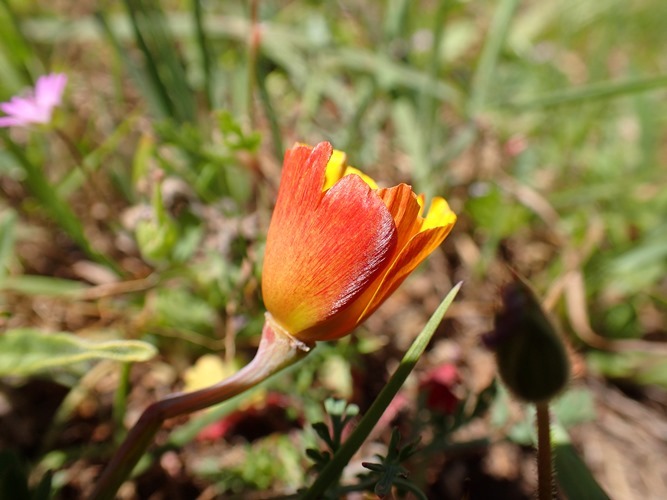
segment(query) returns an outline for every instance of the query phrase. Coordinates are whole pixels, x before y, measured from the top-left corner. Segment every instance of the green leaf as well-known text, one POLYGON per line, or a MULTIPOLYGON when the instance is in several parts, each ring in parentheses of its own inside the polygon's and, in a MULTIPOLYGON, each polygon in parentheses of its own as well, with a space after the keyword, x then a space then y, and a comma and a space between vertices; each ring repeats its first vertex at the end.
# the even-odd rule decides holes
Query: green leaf
POLYGON ((127 362, 132 361, 146 361, 155 355, 156 349, 146 342, 133 340, 91 341, 79 338, 73 334, 65 332, 58 332, 50 333, 34 329, 24 328, 6 331, 0 338, 0 376, 27 376, 47 370, 56 368, 65 369, 73 363, 98 359, 108 359, 127 362))
POLYGON ((496 84, 496 70, 505 41, 518 4, 518 0, 502 0, 495 11, 490 29, 485 42, 472 82, 471 94, 468 104, 469 117, 473 117, 483 111, 487 103, 488 96, 496 84))
POLYGON ((78 281, 34 275, 23 275, 5 278, 0 283, 0 291, 12 291, 28 295, 39 295, 63 297, 75 295, 89 287, 85 284, 78 281))
POLYGON ((586 388, 573 388, 568 390, 553 401, 552 409, 558 421, 565 429, 581 423, 593 421, 596 416, 594 399, 591 391, 586 388))
POLYGON ((604 81, 558 91, 529 100, 506 103, 510 106, 521 109, 530 109, 549 108, 564 105, 578 105, 596 100, 616 98, 667 87, 667 75, 659 74, 615 81, 604 81))
POLYGON ((13 451, 2 451, 0 454, 0 498, 10 498, 18 500, 30 500, 30 496, 27 481, 27 471, 25 465, 13 451))
POLYGON ((595 371, 607 377, 618 379, 628 379, 643 385, 656 385, 667 388, 667 365, 664 361, 664 354, 647 352, 632 351, 617 353, 594 351, 587 356, 588 365, 595 371))
POLYGON ((399 390, 423 353, 444 316, 459 290, 462 283, 458 283, 449 293, 442 302, 406 353, 397 369, 370 407, 355 429, 335 454, 306 493, 302 496, 302 500, 317 499, 321 498, 327 488, 339 478, 343 469, 361 446, 399 390))
POLYGON ((580 457, 570 442, 569 437, 565 430, 558 423, 552 426, 552 439, 554 458, 554 466, 557 473, 556 476, 558 483, 568 498, 576 499, 607 500, 609 497, 597 482, 589 469, 580 457))

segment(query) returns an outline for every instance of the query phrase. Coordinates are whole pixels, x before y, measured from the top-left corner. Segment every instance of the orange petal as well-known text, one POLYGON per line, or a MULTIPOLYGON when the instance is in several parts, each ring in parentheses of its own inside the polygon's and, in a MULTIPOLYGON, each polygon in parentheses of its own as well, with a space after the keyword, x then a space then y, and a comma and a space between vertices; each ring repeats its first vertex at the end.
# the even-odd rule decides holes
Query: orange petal
POLYGON ((377 193, 383 200, 393 217, 398 231, 398 239, 397 250, 400 250, 410 239, 415 234, 421 229, 422 221, 420 214, 422 209, 417 197, 410 186, 405 184, 401 184, 395 187, 384 189, 379 189, 377 193))
POLYGON ((395 256, 382 277, 368 289, 376 290, 373 296, 368 299, 368 303, 358 320, 359 324, 377 309, 396 289, 419 264, 442 243, 453 227, 456 221, 456 216, 449 208, 444 199, 435 197, 426 219, 419 218, 422 226, 421 231, 413 234, 402 248, 398 247, 395 256))
MULTIPOLYGON (((302 145, 297 145, 286 151, 284 159, 280 185, 277 199, 272 218, 271 226, 278 225, 296 218, 295 212, 303 213, 314 209, 319 203, 322 196, 322 191, 327 163, 332 154, 333 149, 329 143, 322 142, 314 148, 302 145)), ((272 227, 268 231, 281 229, 278 227, 272 227)))
POLYGON ((278 203, 284 203, 275 210, 267 238, 262 285, 265 305, 275 320, 290 333, 301 340, 318 340, 344 334, 356 325, 357 314, 350 315, 345 312, 384 269, 396 246, 396 231, 391 215, 380 198, 356 175, 345 176, 324 194, 321 189, 328 156, 322 154, 319 144, 308 157, 298 147, 286 156, 285 173, 288 177, 281 182, 278 203), (313 187, 317 187, 318 197, 312 195, 313 187), (308 193, 299 193, 304 188, 308 193))

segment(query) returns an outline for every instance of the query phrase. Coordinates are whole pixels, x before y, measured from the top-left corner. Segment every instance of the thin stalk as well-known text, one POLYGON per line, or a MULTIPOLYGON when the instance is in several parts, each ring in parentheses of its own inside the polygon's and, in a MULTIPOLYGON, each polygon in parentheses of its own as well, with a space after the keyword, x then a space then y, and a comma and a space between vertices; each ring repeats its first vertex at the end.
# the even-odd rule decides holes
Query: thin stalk
POLYGON ((536 415, 537 435, 538 439, 537 450, 538 484, 538 500, 552 500, 554 491, 553 476, 553 467, 551 445, 550 418, 548 401, 540 403, 536 403, 536 415))
POLYGON ((523 101, 512 101, 502 104, 508 107, 521 110, 536 109, 542 110, 557 106, 570 105, 578 105, 596 100, 616 98, 667 87, 667 74, 656 75, 613 81, 600 82, 570 88, 523 101))
POLYGON ((33 164, 21 147, 20 149, 8 136, 1 136, 7 149, 22 166, 25 177, 25 184, 32 195, 39 201, 41 206, 48 214, 89 257, 98 262, 107 266, 121 276, 123 271, 113 260, 97 251, 91 246, 85 234, 82 224, 67 202, 58 195, 44 173, 43 169, 33 164))
POLYGON ((266 74, 263 72, 257 76, 257 88, 260 100, 263 106, 264 114, 268 121, 276 159, 281 159, 284 155, 284 148, 282 140, 282 134, 279 121, 271 100, 266 84, 266 74))
MULTIPOLYGON (((114 396, 113 415, 113 420, 117 431, 123 428, 123 421, 125 416, 127 404, 127 396, 129 392, 129 377, 132 364, 130 362, 121 364, 120 369, 119 383, 114 396)), ((115 437, 118 443, 121 439, 123 435, 119 432, 117 432, 115 437)))
POLYGON ((250 25, 248 45, 248 73, 247 112, 248 117, 251 128, 255 128, 256 116, 255 118, 254 95, 254 91, 257 81, 258 73, 257 69, 258 59, 258 54, 261 41, 261 32, 259 24, 259 9, 258 0, 251 0, 250 5, 250 25))
POLYGON ((125 0, 125 6, 129 14, 130 23, 134 36, 135 42, 143 54, 146 67, 146 73, 149 78, 153 91, 167 114, 178 122, 180 122, 178 114, 173 102, 169 96, 169 93, 160 75, 159 69, 153 56, 150 48, 143 33, 140 18, 141 14, 138 11, 139 7, 136 2, 129 0, 125 0))
POLYGON ((409 491, 413 494, 416 499, 421 500, 428 500, 427 496, 414 484, 411 482, 401 478, 394 478, 394 484, 399 487, 409 491))
POLYGON ((104 200, 110 202, 104 191, 97 181, 95 177, 88 172, 84 165, 85 159, 76 145, 69 135, 63 130, 59 128, 55 128, 54 131, 56 135, 66 147, 75 164, 75 168, 80 171, 84 179, 89 181, 91 187, 98 200, 104 200))
POLYGON ((193 14, 196 31, 196 36, 202 62, 202 68, 204 75, 204 87, 207 104, 210 109, 213 105, 213 96, 211 82, 212 77, 211 58, 209 51, 208 41, 204 27, 202 7, 202 0, 192 0, 193 14))
POLYGON ((22 23, 12 6, 9 0, 1 0, 0 2, 3 6, 9 20, 3 28, 3 31, 6 37, 4 41, 12 49, 8 51, 8 56, 12 57, 14 62, 21 66, 20 69, 23 74, 31 85, 34 86, 35 80, 32 74, 35 71, 44 72, 40 63, 35 64, 34 61, 38 59, 32 46, 29 39, 26 36, 22 28, 22 23), (10 30, 15 36, 10 35, 10 30))
MULTIPOLYGON (((447 16, 450 6, 448 2, 442 0, 436 8, 433 27, 433 44, 429 67, 429 79, 424 81, 424 87, 432 87, 438 79, 441 68, 441 58, 440 49, 442 42, 447 16)), ((425 89, 420 95, 419 106, 419 111, 422 123, 424 123, 425 147, 425 151, 430 153, 432 151, 434 140, 436 136, 435 131, 436 119, 438 107, 438 103, 434 96, 425 89)), ((434 167, 433 158, 428 158, 431 160, 429 167, 434 167)), ((440 136, 444 135, 443 131, 439 130, 437 135, 440 136)))
POLYGON ((310 347, 280 331, 272 328, 269 319, 264 326, 258 350, 253 360, 236 374, 210 387, 189 393, 172 395, 149 406, 134 425, 102 474, 91 496, 91 500, 113 500, 120 485, 125 481, 141 458, 165 420, 204 409, 227 400, 251 388, 286 367, 298 361, 310 351, 310 347))

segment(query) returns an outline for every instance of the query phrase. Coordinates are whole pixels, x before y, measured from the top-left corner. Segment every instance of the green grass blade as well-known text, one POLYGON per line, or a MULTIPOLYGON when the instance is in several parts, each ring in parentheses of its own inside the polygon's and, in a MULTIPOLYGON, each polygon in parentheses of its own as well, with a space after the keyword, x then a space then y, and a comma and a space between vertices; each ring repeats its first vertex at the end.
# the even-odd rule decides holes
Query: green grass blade
POLYGON ((99 27, 113 48, 122 65, 128 72, 130 76, 135 82, 146 98, 150 108, 158 118, 166 118, 171 116, 171 112, 169 102, 166 95, 158 89, 154 87, 154 83, 146 71, 142 71, 121 44, 119 37, 113 29, 106 15, 101 11, 95 12, 95 18, 99 27))
POLYGON ((33 73, 42 73, 43 71, 38 59, 35 55, 31 45, 25 35, 21 27, 19 20, 11 6, 9 0, 1 0, 0 3, 4 9, 0 13, 0 25, 3 27, 0 30, 0 45, 4 50, 6 47, 5 55, 13 63, 3 68, 2 79, 7 81, 23 79, 30 84, 34 84, 33 73), (11 69, 11 73, 4 72, 11 69))
POLYGON ((595 479, 586 465, 580 457, 570 442, 567 432, 558 424, 552 425, 552 442, 554 458, 554 466, 558 483, 568 498, 575 499, 600 500, 608 500, 610 498, 595 479))
POLYGON ((90 244, 86 236, 80 221, 65 201, 57 195, 56 191, 46 178, 42 170, 31 162, 20 148, 11 140, 3 135, 4 142, 8 150, 22 167, 25 175, 25 183, 32 194, 40 203, 45 212, 50 216, 89 257, 117 272, 121 271, 111 259, 95 250, 90 244))
POLYGON ((139 8, 140 1, 134 0, 125 0, 126 8, 129 14, 135 42, 143 55, 146 68, 146 74, 151 84, 151 88, 166 111, 171 118, 176 118, 176 111, 170 97, 164 82, 161 78, 157 60, 153 55, 150 47, 143 33, 144 23, 141 22, 139 8))
POLYGON ((282 160, 284 153, 284 145, 282 139, 282 135, 279 120, 272 103, 271 98, 266 85, 266 74, 262 73, 260 65, 260 70, 257 75, 257 88, 259 97, 266 117, 269 123, 274 150, 276 157, 279 161, 282 160))
POLYGON ((194 96, 187 79, 185 65, 174 42, 174 38, 159 3, 152 0, 129 0, 128 4, 137 6, 137 11, 134 15, 149 50, 145 55, 158 70, 158 76, 174 110, 174 118, 180 122, 194 122, 196 113, 194 96))
POLYGON ((429 74, 405 63, 393 61, 385 55, 361 49, 342 48, 336 51, 331 56, 322 58, 323 66, 334 73, 343 69, 370 75, 376 79, 378 86, 387 90, 407 90, 425 94, 443 102, 458 103, 460 92, 447 82, 432 79, 429 74))
POLYGON ((0 217, 0 284, 7 274, 7 268, 11 257, 13 253, 16 236, 16 232, 17 218, 16 214, 13 210, 9 209, 4 211, 0 217))
POLYGON ((202 0, 192 0, 192 11, 196 34, 196 38, 201 59, 202 69, 204 77, 204 87, 207 103, 210 109, 213 102, 212 83, 212 59, 209 48, 209 44, 203 21, 202 0))
POLYGON ((667 75, 663 74, 649 77, 634 78, 620 81, 607 81, 568 89, 532 99, 523 101, 505 103, 505 106, 521 109, 541 109, 564 105, 576 105, 597 100, 614 98, 667 87, 667 75))
POLYGON ((423 353, 444 316, 459 290, 462 283, 458 283, 448 294, 442 302, 404 356, 399 366, 352 433, 335 454, 303 497, 303 500, 314 500, 321 499, 327 488, 337 480, 343 469, 349 462, 368 436, 409 375, 423 353))
POLYGON ((468 106, 468 116, 472 118, 482 111, 487 103, 487 97, 491 88, 495 81, 495 72, 500 54, 505 42, 511 22, 519 0, 502 0, 496 11, 473 78, 471 94, 468 106))
MULTIPOLYGON (((441 58, 440 49, 447 17, 450 7, 450 3, 443 1, 436 8, 433 24, 433 42, 430 57, 428 73, 430 78, 430 84, 438 80, 441 68, 441 58)), ((436 136, 436 118, 439 108, 432 95, 425 92, 419 96, 419 109, 420 121, 422 121, 425 140, 425 151, 430 152, 434 143, 436 136)), ((444 136, 444 131, 437 131, 440 136, 444 136)))
POLYGON ((50 296, 63 298, 68 297, 75 297, 88 287, 83 282, 45 276, 33 275, 8 276, 0 282, 0 291, 11 291, 26 295, 31 295, 50 296))

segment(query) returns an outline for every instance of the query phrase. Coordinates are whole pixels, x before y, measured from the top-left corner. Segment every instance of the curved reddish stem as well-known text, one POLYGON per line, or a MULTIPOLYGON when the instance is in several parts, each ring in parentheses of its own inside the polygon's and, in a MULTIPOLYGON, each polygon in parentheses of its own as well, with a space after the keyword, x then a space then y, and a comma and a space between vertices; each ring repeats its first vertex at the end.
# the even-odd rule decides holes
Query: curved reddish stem
POLYGON ((206 408, 227 400, 251 388, 279 371, 303 358, 309 351, 311 346, 291 337, 273 323, 272 318, 267 314, 258 350, 252 361, 234 375, 210 387, 189 393, 175 394, 152 404, 144 411, 108 464, 98 482, 90 498, 92 500, 100 500, 113 499, 118 489, 130 474, 152 441, 155 435, 165 420, 206 408))

